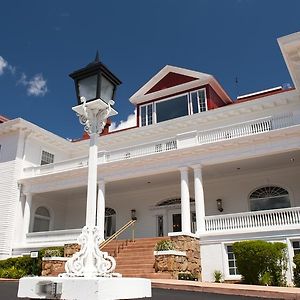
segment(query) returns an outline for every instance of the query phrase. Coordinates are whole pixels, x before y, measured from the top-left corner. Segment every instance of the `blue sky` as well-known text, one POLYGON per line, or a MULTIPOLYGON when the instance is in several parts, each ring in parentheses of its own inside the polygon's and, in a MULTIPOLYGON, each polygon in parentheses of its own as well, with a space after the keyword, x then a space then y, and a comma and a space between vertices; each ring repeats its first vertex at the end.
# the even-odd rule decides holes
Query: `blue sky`
POLYGON ((232 98, 236 98, 237 94, 245 94, 291 82, 290 78, 277 43, 277 38, 300 30, 300 1, 294 0, 140 0, 82 1, 72 0, 56 1, 9 0, 2 1, 0 11, 0 82, 1 114, 11 118, 21 117, 53 132, 63 137, 75 138, 81 136, 83 130, 71 108, 76 102, 73 81, 67 76, 71 72, 84 66, 94 58, 97 48, 99 50, 103 63, 122 80, 123 84, 118 89, 115 108, 119 111, 119 115, 112 120, 117 123, 126 119, 135 110, 128 100, 130 96, 163 67, 168 64, 213 74, 232 98), (236 75, 239 81, 238 92, 235 82, 236 75))

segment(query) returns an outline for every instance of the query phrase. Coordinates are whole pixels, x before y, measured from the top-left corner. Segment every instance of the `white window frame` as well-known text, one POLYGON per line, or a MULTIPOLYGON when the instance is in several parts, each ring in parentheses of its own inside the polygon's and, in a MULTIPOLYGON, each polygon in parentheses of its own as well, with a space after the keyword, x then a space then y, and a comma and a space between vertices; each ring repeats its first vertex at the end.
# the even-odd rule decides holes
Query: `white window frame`
POLYGON ((157 109, 156 104, 162 102, 167 101, 184 96, 188 97, 187 98, 187 109, 188 113, 187 116, 204 112, 208 111, 207 92, 205 87, 203 88, 202 88, 176 95, 172 96, 148 103, 140 105, 139 108, 139 127, 143 127, 148 126, 153 124, 157 124, 157 109), (202 91, 204 92, 205 102, 205 111, 200 111, 200 106, 199 97, 197 96, 198 113, 193 113, 192 95, 190 94, 195 93, 199 93, 197 92, 202 91), (146 107, 146 124, 142 126, 142 107, 146 107), (149 124, 148 113, 148 106, 149 106, 152 105, 152 122, 153 123, 149 124))
POLYGON ((223 268, 224 279, 227 280, 239 280, 241 279, 241 275, 231 275, 229 272, 229 266, 228 259, 227 246, 231 246, 237 241, 234 241, 230 242, 222 243, 223 255, 223 268))
MULTIPOLYGON (((52 231, 53 229, 53 214, 54 216, 52 209, 48 207, 49 206, 42 204, 38 204, 40 205, 36 205, 33 209, 33 213, 31 218, 30 227, 30 233, 37 233, 37 232, 33 232, 35 219, 36 215, 36 212, 39 207, 43 207, 47 209, 49 213, 49 230, 45 232, 52 231)), ((39 218, 44 218, 43 216, 39 216, 39 218)), ((45 219, 48 219, 48 217, 45 217, 45 219)), ((43 231, 38 231, 38 232, 42 232, 43 231)))
POLYGON ((143 127, 151 125, 157 122, 156 121, 154 118, 155 117, 154 108, 154 104, 152 101, 151 103, 147 103, 147 104, 140 105, 139 110, 139 121, 140 127, 143 127), (146 109, 146 124, 144 125, 142 125, 142 107, 145 107, 146 109), (152 106, 152 122, 153 123, 149 124, 148 113, 148 107, 151 106, 152 106))
POLYGON ((201 113, 207 111, 208 111, 208 107, 207 98, 206 88, 202 88, 200 89, 194 90, 189 92, 189 115, 191 115, 201 113), (204 91, 205 103, 205 111, 200 111, 200 106, 199 97, 197 96, 198 113, 193 113, 193 108, 192 97, 192 93, 198 93, 200 91, 204 91))
MULTIPOLYGON (((275 186, 283 189, 287 191, 289 200, 290 202, 290 208, 294 206, 294 200, 292 196, 292 194, 289 188, 285 186, 283 187, 282 185, 275 183, 271 183, 267 185, 264 185, 257 187, 253 189, 252 190, 248 195, 247 200, 248 198, 248 211, 252 212, 251 207, 251 201, 250 197, 253 193, 261 188, 268 186, 275 186)), ((280 195, 279 196, 275 196, 272 198, 281 197, 280 195)), ((256 201, 260 199, 265 199, 263 198, 257 198, 256 201)), ((284 209, 283 207, 282 209, 284 209)))

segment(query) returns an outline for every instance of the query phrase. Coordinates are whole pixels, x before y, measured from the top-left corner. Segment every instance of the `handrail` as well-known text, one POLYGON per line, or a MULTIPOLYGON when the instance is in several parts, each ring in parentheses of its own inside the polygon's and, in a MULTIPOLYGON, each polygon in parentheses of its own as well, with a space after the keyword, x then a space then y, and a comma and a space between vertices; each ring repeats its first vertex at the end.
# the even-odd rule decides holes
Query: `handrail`
MULTIPOLYGON (((112 241, 115 239, 122 233, 131 226, 135 225, 136 219, 132 219, 124 225, 112 235, 107 239, 100 244, 100 250, 102 249, 112 241)), ((133 236, 133 242, 134 240, 134 234, 133 236)))

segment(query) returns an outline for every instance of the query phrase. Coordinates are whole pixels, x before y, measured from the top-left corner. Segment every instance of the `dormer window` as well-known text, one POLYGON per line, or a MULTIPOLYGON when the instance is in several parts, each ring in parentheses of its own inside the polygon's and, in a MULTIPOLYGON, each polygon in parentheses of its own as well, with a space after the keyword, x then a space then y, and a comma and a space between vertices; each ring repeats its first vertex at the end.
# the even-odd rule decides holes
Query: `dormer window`
POLYGON ((205 88, 175 96, 163 99, 146 104, 140 106, 140 126, 145 126, 169 120, 176 118, 194 114, 196 113, 203 112, 207 110, 207 104, 205 88))

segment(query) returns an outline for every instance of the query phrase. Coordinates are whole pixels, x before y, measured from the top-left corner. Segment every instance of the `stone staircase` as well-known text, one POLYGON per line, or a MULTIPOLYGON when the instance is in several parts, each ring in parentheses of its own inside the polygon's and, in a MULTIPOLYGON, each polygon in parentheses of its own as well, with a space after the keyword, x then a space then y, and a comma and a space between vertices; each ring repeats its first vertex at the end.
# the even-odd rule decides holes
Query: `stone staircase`
POLYGON ((128 242, 126 246, 126 241, 113 241, 108 245, 101 250, 107 252, 111 255, 115 257, 117 265, 115 272, 121 273, 123 277, 138 277, 154 279, 156 278, 165 279, 170 279, 172 275, 164 273, 155 273, 154 264, 155 260, 153 252, 155 245, 159 240, 166 239, 166 237, 162 237, 158 238, 142 238, 137 240, 133 242, 128 242), (121 246, 121 247, 116 255, 116 250, 117 246, 121 246), (123 244, 123 249, 121 245, 123 244))

